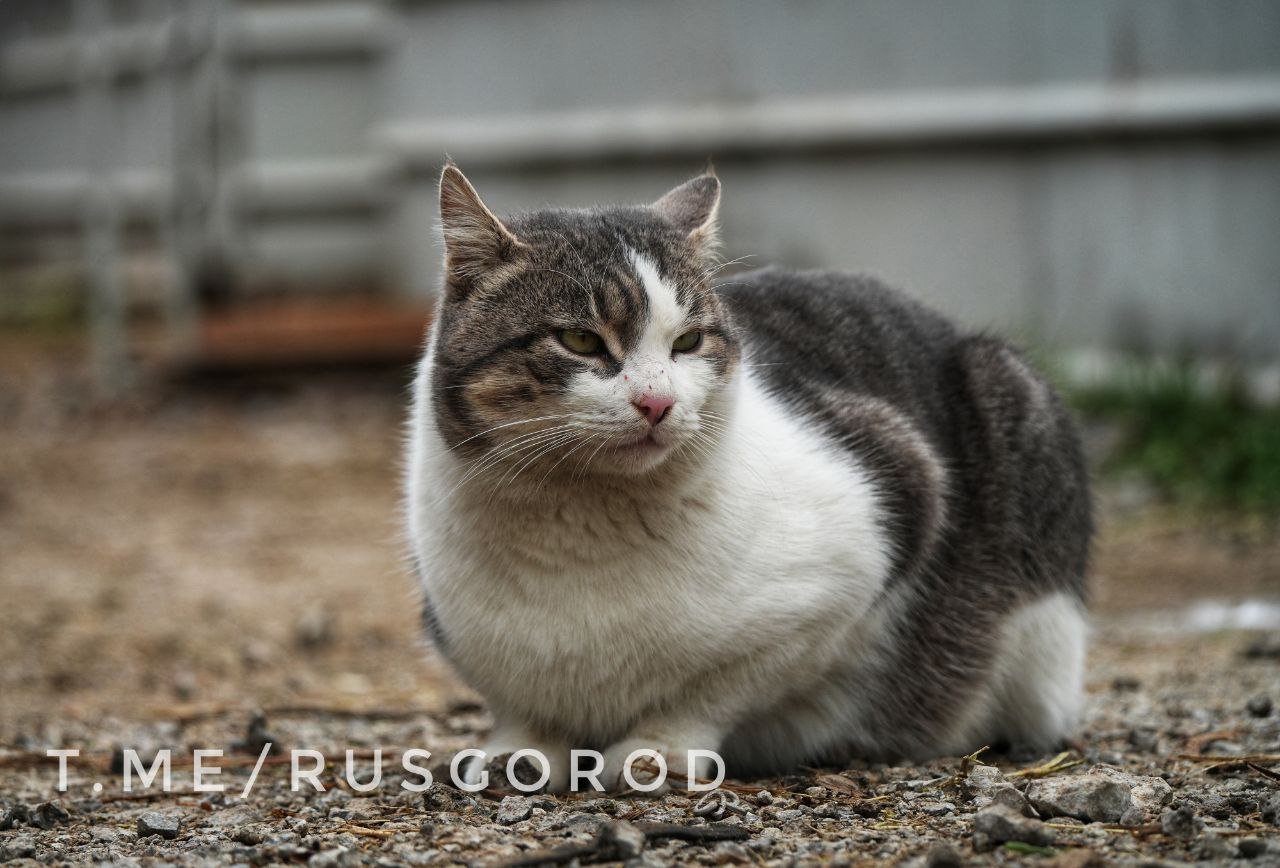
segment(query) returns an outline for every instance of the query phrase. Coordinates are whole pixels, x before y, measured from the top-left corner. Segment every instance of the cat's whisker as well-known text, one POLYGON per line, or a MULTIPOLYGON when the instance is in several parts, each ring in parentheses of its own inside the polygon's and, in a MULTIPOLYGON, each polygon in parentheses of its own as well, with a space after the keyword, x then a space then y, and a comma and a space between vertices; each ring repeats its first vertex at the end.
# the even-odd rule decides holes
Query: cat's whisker
POLYGON ((544 484, 553 472, 567 459, 584 446, 588 444, 593 440, 600 435, 596 434, 592 434, 583 438, 563 455, 543 476, 539 482, 540 487, 544 484))
POLYGON ((530 455, 523 459, 512 472, 510 476, 503 479, 502 484, 508 484, 519 476, 521 472, 544 455, 553 451, 560 446, 569 443, 581 436, 580 431, 569 431, 540 444, 532 449, 530 455))
POLYGON ((504 457, 506 453, 532 440, 536 440, 570 427, 567 425, 558 425, 523 434, 495 446, 469 465, 469 470, 480 470, 488 463, 504 457))
POLYGON ((574 431, 562 435, 547 443, 540 444, 532 448, 529 455, 523 459, 513 471, 509 471, 509 475, 498 480, 491 491, 487 502, 491 503, 499 490, 511 487, 523 471, 545 456, 550 454, 559 449, 572 443, 581 436, 580 432, 574 431))
POLYGON ((500 464, 509 457, 557 435, 570 426, 562 425, 522 435, 493 448, 471 464, 457 484, 448 492, 447 496, 457 492, 468 482, 500 464))
POLYGON ((575 413, 560 413, 515 420, 502 423, 467 437, 455 444, 446 447, 444 451, 438 454, 442 455, 449 452, 455 451, 460 447, 471 441, 496 431, 517 425, 528 424, 535 422, 574 417, 575 413))
POLYGON ((596 456, 609 442, 607 436, 592 452, 581 465, 584 475, 587 468, 589 468, 596 456))

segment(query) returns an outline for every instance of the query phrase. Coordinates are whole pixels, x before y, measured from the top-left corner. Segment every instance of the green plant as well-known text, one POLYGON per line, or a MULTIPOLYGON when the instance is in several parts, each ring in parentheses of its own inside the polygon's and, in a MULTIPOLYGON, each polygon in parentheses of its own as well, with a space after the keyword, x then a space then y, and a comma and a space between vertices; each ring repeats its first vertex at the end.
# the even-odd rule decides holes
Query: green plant
POLYGON ((1104 461, 1103 472, 1139 472, 1172 500, 1194 506, 1214 506, 1275 515, 1280 514, 1280 406, 1264 406, 1251 400, 1240 376, 1227 377, 1208 387, 1194 365, 1187 363, 1175 365, 1147 365, 1136 367, 1109 384, 1072 391, 1072 403, 1085 417, 1110 421, 1122 426, 1119 447, 1104 461))

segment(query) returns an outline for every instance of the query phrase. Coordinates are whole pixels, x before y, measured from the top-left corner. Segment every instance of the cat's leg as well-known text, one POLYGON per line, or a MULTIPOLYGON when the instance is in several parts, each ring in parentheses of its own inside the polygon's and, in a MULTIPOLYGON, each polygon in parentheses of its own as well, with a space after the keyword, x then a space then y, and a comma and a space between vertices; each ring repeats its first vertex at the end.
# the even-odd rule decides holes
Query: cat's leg
MULTIPOLYGON (((465 784, 478 785, 486 765, 495 758, 522 750, 531 749, 539 751, 547 761, 550 773, 546 786, 547 792, 565 792, 569 787, 570 751, 567 745, 550 742, 535 735, 525 727, 510 721, 497 724, 482 748, 484 757, 470 757, 461 765, 460 776, 465 784)), ((542 769, 537 757, 529 756, 528 761, 533 764, 537 774, 541 775, 542 769)))
MULTIPOLYGON (((634 728, 629 736, 608 747, 604 752, 603 770, 599 779, 607 790, 614 791, 631 789, 623 774, 629 757, 637 750, 653 751, 661 756, 666 768, 665 781, 652 793, 666 793, 673 785, 687 787, 690 750, 717 752, 726 733, 722 727, 691 719, 662 719, 649 721, 634 728)), ((646 754, 631 763, 631 775, 636 782, 646 786, 655 780, 652 757, 646 754)), ((702 780, 714 777, 717 772, 710 757, 695 754, 693 770, 695 778, 702 780)))
POLYGON ((1058 749, 1078 724, 1082 703, 1087 621, 1082 603, 1070 592, 1056 592, 1037 599, 1009 614, 1001 631, 1002 635, 987 684, 979 692, 967 716, 968 724, 957 731, 947 753, 966 753, 983 744, 1003 742, 1018 752, 1041 754, 1058 749))

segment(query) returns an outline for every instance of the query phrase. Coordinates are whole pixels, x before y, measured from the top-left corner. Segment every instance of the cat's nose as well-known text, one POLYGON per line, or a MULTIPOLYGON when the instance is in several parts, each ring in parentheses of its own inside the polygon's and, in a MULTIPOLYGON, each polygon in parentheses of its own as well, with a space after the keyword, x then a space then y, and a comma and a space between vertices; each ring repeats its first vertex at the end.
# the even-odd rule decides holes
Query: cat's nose
POLYGON ((646 417, 650 424, 655 426, 665 418, 674 403, 674 398, 665 395, 649 394, 633 402, 637 410, 646 417))

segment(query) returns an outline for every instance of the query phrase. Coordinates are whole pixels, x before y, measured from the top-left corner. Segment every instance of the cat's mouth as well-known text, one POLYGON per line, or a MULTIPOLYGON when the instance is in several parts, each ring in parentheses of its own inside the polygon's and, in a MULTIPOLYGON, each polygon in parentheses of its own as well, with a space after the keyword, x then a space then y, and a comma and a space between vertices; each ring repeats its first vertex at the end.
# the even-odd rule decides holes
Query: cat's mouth
POLYGON ((638 438, 634 438, 615 445, 614 448, 619 451, 637 450, 646 452, 649 451, 665 449, 669 444, 663 442, 656 438, 655 432, 651 431, 638 438))

